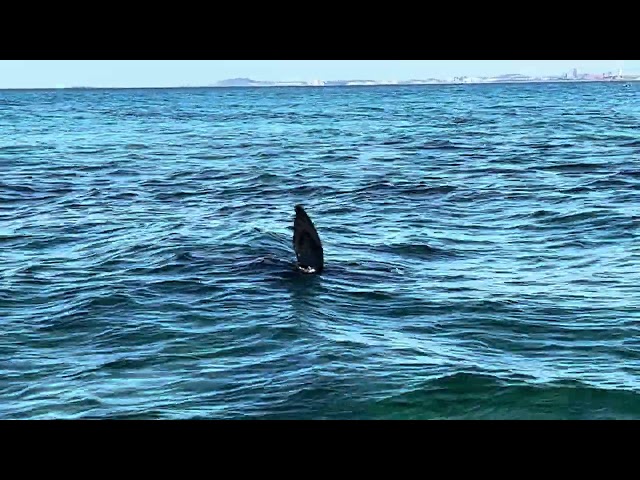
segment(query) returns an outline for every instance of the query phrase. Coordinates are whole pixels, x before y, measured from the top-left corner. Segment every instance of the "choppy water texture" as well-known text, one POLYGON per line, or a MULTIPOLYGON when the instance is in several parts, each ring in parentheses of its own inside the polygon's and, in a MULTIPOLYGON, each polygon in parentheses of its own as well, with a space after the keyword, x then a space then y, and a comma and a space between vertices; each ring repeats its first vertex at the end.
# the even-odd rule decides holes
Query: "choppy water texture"
POLYGON ((553 84, 403 87, 0 92, 0 418, 527 418, 638 418, 640 414, 640 286, 638 232, 640 196, 640 87, 615 84, 553 84), (293 273, 292 224, 295 203, 303 203, 323 238, 327 268, 321 277, 293 273))

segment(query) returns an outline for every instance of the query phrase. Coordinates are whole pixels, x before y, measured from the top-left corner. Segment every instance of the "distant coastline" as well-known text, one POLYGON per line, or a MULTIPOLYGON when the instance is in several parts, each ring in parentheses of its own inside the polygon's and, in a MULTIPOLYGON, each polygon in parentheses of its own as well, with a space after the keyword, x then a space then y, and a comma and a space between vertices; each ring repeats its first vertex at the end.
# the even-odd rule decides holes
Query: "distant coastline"
POLYGON ((444 80, 432 78, 420 80, 416 79, 400 81, 350 80, 324 81, 320 80, 308 81, 263 81, 246 78, 235 78, 223 80, 209 85, 190 85, 158 87, 96 87, 92 86, 52 87, 46 87, 24 88, 20 87, 8 88, 0 88, 0 91, 25 90, 128 90, 155 89, 155 90, 174 89, 245 88, 290 87, 313 87, 394 86, 439 85, 459 85, 502 84, 573 83, 621 83, 640 82, 640 75, 596 75, 588 74, 577 77, 534 77, 515 74, 513 75, 502 75, 495 77, 456 77, 444 80))
POLYGON ((600 75, 586 74, 574 77, 562 76, 534 77, 516 74, 510 74, 494 77, 455 77, 446 80, 433 78, 396 81, 354 80, 329 81, 315 80, 310 82, 304 81, 258 81, 247 78, 237 78, 224 80, 210 86, 219 88, 228 87, 268 87, 291 86, 309 87, 330 86, 391 86, 414 85, 448 85, 471 84, 502 84, 525 83, 574 83, 597 82, 625 82, 640 81, 640 75, 622 75, 604 74, 600 75))

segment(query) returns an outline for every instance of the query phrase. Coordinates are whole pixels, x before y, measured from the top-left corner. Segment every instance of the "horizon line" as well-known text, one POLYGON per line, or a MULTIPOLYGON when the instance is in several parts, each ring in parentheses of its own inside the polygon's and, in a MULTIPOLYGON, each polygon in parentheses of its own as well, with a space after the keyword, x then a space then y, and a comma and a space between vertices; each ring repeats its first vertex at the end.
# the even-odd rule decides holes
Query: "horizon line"
MULTIPOLYGON (((76 86, 66 87, 62 86, 44 87, 0 87, 0 91, 37 91, 70 90, 157 90, 180 89, 240 89, 289 88, 342 88, 365 87, 428 87, 474 85, 555 84, 560 83, 564 84, 571 83, 607 83, 640 82, 640 78, 602 79, 592 79, 556 78, 547 80, 537 79, 510 81, 506 80, 461 82, 451 81, 428 82, 422 83, 392 83, 386 82, 363 84, 316 85, 300 81, 299 84, 289 85, 294 81, 281 81, 285 84, 274 81, 264 85, 191 85, 169 86, 76 86)), ((359 80, 344 80, 344 82, 357 81, 359 80)))

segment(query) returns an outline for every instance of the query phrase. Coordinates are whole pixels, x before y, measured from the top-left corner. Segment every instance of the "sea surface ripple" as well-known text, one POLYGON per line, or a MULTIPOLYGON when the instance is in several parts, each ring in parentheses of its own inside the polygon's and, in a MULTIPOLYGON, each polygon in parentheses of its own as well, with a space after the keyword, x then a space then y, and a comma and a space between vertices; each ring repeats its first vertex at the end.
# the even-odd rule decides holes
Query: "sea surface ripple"
POLYGON ((640 85, 586 84, 469 85, 397 87, 0 91, 0 419, 89 418, 377 419, 640 418, 640 288, 638 227, 640 220, 640 85), (293 272, 292 223, 295 203, 303 204, 318 228, 325 247, 326 273, 306 277, 293 272))

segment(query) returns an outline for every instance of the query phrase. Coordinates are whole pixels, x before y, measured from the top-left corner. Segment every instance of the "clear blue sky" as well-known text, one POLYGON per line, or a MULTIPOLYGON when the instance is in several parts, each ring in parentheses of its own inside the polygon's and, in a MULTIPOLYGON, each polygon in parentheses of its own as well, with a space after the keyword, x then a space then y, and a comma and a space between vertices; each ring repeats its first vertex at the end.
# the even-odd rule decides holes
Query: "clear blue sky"
POLYGON ((43 88, 83 86, 102 87, 161 87, 166 86, 209 85, 226 78, 247 77, 256 80, 335 80, 352 79, 397 80, 417 79, 430 77, 439 78, 466 75, 471 76, 494 75, 509 73, 548 75, 568 72, 575 68, 582 72, 599 73, 614 71, 622 67, 626 73, 640 73, 640 61, 634 60, 506 60, 502 61, 424 60, 377 60, 355 61, 333 60, 237 60, 170 61, 164 60, 145 61, 123 60, 104 61, 96 60, 59 61, 51 60, 0 60, 0 88, 43 88))

